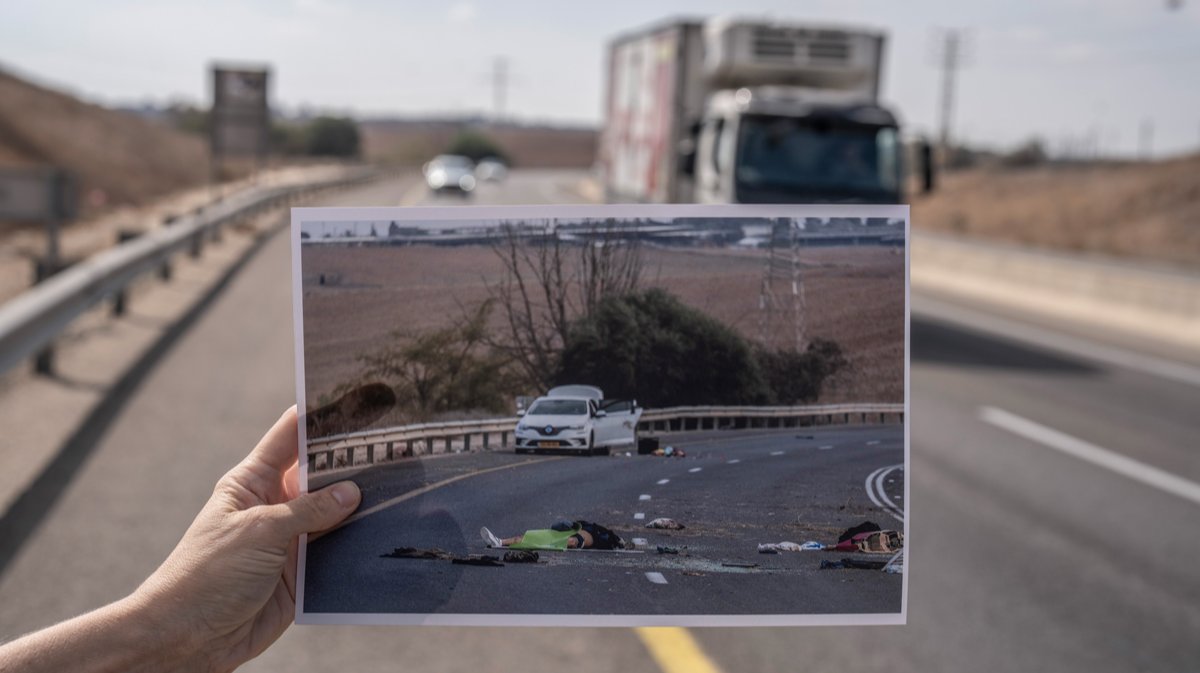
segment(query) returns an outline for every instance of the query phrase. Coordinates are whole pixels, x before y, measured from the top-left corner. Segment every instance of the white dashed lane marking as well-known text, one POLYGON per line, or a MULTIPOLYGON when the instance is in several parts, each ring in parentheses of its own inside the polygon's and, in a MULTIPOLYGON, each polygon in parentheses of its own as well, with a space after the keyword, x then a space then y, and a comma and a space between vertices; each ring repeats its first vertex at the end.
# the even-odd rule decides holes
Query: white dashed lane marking
POLYGON ((695 467, 695 468, 688 469, 689 473, 694 473, 699 472, 703 469, 700 467, 695 467))
POLYGON ((657 480, 657 485, 664 485, 668 483, 669 483, 670 479, 665 478, 658 481, 657 480))
POLYGON ((637 512, 639 513, 635 513, 633 518, 636 520, 642 520, 645 518, 645 514, 641 512, 637 512))
POLYGON ((771 456, 779 456, 784 455, 785 451, 775 451, 770 453, 771 456))
POLYGON ((668 583, 666 579, 661 572, 646 572, 645 575, 648 580, 652 583, 659 584, 666 584, 668 583))
POLYGON ((638 497, 639 501, 646 501, 651 500, 651 496, 648 494, 643 494, 638 497))
POLYGON ((880 444, 880 440, 872 440, 867 442, 867 445, 872 446, 880 444))
POLYGON ((740 459, 732 459, 726 462, 729 464, 736 464, 740 462, 740 459))
POLYGON ((817 448, 820 450, 829 450, 834 448, 834 446, 832 445, 824 445, 817 448))

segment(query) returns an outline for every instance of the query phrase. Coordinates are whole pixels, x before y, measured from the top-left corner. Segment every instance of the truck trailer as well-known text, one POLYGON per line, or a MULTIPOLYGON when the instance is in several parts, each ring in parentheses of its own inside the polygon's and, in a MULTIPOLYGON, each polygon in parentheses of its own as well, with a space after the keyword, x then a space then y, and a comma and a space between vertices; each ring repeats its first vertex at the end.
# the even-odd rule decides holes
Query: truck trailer
POLYGON ((896 203, 902 201, 902 150, 897 117, 879 102, 885 36, 882 32, 846 27, 740 19, 674 20, 613 39, 608 48, 606 111, 598 160, 608 202, 688 203, 768 203, 831 202, 896 203))

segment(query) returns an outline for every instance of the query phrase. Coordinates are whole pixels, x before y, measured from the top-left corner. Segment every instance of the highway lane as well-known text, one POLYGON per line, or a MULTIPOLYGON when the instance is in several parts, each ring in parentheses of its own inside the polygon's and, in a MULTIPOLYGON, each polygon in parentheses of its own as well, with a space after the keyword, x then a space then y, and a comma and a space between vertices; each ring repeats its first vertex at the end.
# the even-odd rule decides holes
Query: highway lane
MULTIPOLYGON (((912 484, 909 623, 906 627, 694 630, 698 640, 726 671, 1029 671, 1192 671, 1200 657, 1200 573, 1192 562, 1200 548, 1196 504, 994 426, 979 417, 983 407, 1000 408, 1195 480, 1195 388, 1137 369, 950 323, 914 319, 912 484)), ((286 245, 272 242, 165 359, 130 402, 47 522, 0 580, 0 636, 5 638, 116 598, 132 588, 170 549, 223 470, 239 458, 292 396, 286 245)), ((655 671, 638 639, 620 629, 427 629, 426 628, 293 628, 278 645, 244 671, 420 668, 425 671, 504 670, 655 671)), ((395 203, 421 191, 395 183, 380 192, 354 195, 365 204, 395 203)), ((566 195, 580 175, 568 175, 539 190, 566 195)), ((1149 345, 1118 344, 1156 356, 1149 345)), ((505 193, 510 199, 533 200, 537 194, 505 193)), ((1048 325, 1051 330, 1071 333, 1070 326, 1048 325)), ((1110 338, 1084 334, 1088 344, 1110 338)))
MULTIPOLYGON (((903 464, 903 428, 886 426, 693 433, 664 440, 688 452, 686 459, 648 456, 576 457, 534 460, 509 453, 465 454, 380 466, 333 478, 354 478, 367 492, 366 510, 395 499, 399 501, 314 542, 310 548, 305 600, 312 611, 358 613, 397 612, 577 614, 583 609, 600 614, 749 614, 894 613, 900 610, 901 576, 882 573, 852 573, 853 591, 847 591, 845 572, 818 571, 820 560, 847 556, 816 552, 759 555, 758 543, 816 540, 832 545, 840 531, 869 519, 895 529, 901 525, 870 500, 864 483, 875 470, 903 464), (477 531, 484 525, 505 537, 565 519, 595 520, 628 539, 643 538, 646 553, 545 552, 538 566, 452 567, 445 561, 379 558, 394 547, 438 548, 457 554, 488 553, 477 531), (687 526, 681 531, 647 529, 644 524, 658 517, 671 517, 687 526), (405 500, 402 494, 421 483, 435 483, 458 479, 405 500), (680 555, 657 554, 659 545, 680 549, 680 555), (463 480, 464 464, 480 471, 463 480), (726 564, 758 564, 754 569, 726 564)), ((888 496, 903 502, 902 471, 892 472, 888 496)))

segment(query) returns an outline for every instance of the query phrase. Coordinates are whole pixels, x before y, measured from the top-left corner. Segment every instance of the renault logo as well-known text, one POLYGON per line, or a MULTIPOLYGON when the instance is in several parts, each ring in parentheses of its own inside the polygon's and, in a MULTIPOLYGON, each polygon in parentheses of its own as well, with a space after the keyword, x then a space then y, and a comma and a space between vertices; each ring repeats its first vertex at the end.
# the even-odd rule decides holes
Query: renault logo
POLYGON ((544 434, 552 434, 554 429, 552 425, 547 425, 543 430, 544 434))

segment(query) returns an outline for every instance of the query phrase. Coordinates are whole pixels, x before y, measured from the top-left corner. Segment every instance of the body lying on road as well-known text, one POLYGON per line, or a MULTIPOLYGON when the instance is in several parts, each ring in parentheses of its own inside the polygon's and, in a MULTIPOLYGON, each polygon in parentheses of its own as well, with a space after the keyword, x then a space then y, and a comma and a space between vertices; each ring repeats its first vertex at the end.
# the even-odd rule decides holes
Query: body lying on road
POLYGON ((597 549, 608 550, 629 548, 628 544, 615 533, 606 527, 588 521, 579 520, 572 522, 560 521, 548 529, 539 529, 527 530, 524 534, 508 538, 499 538, 486 527, 481 528, 481 535, 486 543, 493 548, 505 547, 515 549, 549 550, 586 549, 597 549))

